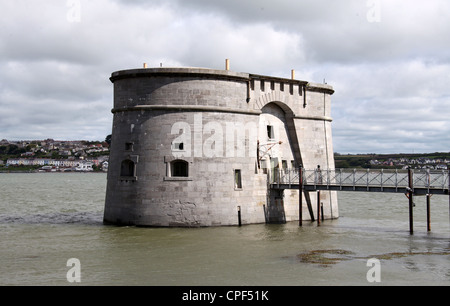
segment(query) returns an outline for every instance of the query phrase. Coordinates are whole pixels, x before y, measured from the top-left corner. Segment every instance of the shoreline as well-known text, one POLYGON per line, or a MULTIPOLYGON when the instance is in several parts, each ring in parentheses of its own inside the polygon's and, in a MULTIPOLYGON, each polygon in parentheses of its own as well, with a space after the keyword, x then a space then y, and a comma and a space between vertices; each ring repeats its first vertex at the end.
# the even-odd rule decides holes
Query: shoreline
POLYGON ((107 172, 105 171, 34 171, 36 170, 26 171, 28 170, 21 171, 15 170, 17 171, 2 171, 4 170, 0 171, 0 174, 18 174, 16 173, 22 174, 41 173, 87 173, 102 173, 107 174, 107 172))

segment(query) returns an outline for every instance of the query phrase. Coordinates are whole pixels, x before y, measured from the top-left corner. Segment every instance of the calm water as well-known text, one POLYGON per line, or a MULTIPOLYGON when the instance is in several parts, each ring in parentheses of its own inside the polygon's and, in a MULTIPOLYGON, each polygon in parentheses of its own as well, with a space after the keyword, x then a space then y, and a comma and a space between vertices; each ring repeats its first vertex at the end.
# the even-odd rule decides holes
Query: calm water
POLYGON ((81 264, 81 285, 378 285, 367 281, 367 259, 379 257, 381 265, 381 285, 450 285, 450 233, 448 196, 432 196, 432 233, 426 233, 425 197, 416 197, 414 236, 409 235, 408 212, 408 199, 402 194, 362 193, 339 192, 340 220, 326 221, 319 227, 314 223, 304 222, 302 229, 294 222, 283 225, 252 225, 240 227, 229 227, 186 229, 179 228, 163 229, 104 226, 102 220, 106 181, 106 174, 56 173, 33 174, 0 174, 0 285, 74 285, 67 281, 66 275, 70 268, 66 266, 68 259, 77 257, 81 264))

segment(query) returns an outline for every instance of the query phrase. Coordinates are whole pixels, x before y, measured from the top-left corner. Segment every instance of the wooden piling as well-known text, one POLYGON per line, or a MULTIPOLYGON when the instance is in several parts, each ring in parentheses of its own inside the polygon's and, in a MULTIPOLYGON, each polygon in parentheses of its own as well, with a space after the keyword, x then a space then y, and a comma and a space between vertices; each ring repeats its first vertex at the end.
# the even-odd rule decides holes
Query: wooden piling
POLYGON ((431 221, 430 214, 430 204, 431 194, 427 194, 426 197, 427 214, 427 230, 428 232, 431 231, 431 224, 430 219, 431 221))
POLYGON ((324 212, 323 207, 323 203, 322 201, 320 205, 321 207, 321 219, 323 223, 324 220, 324 212))
POLYGON ((320 190, 318 190, 317 193, 317 225, 320 226, 321 221, 320 212, 321 208, 320 210, 320 190))
POLYGON ((414 207, 413 198, 413 171, 412 169, 408 169, 408 181, 409 191, 408 189, 409 197, 409 220, 410 234, 413 234, 413 205, 414 207))
POLYGON ((302 204, 303 192, 303 175, 302 166, 299 166, 299 225, 301 228, 302 224, 302 210, 303 202, 302 204))

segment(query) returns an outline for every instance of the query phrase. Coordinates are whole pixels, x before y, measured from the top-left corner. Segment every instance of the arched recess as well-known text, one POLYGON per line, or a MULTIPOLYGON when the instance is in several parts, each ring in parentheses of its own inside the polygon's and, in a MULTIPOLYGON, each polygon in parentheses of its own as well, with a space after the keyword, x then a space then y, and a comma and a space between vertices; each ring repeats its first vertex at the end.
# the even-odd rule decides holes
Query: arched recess
MULTIPOLYGON (((287 136, 288 143, 284 145, 289 145, 291 151, 295 161, 296 166, 303 164, 301 156, 300 148, 296 130, 294 120, 295 116, 293 110, 289 106, 284 103, 280 101, 272 101, 267 103, 261 108, 262 114, 260 115, 260 129, 261 129, 259 137, 263 137, 262 133, 266 132, 264 125, 261 120, 266 120, 265 118, 272 116, 277 117, 280 121, 284 123, 285 127, 285 132, 287 136)), ((259 139, 261 144, 267 140, 265 139, 259 139)), ((269 130, 266 131, 269 133, 269 130)))
POLYGON ((177 159, 179 160, 173 160, 170 164, 171 176, 174 177, 189 177, 189 164, 187 161, 181 160, 177 159))
POLYGON ((135 163, 132 161, 128 159, 124 160, 123 160, 121 164, 121 169, 120 176, 123 177, 135 177, 135 163))

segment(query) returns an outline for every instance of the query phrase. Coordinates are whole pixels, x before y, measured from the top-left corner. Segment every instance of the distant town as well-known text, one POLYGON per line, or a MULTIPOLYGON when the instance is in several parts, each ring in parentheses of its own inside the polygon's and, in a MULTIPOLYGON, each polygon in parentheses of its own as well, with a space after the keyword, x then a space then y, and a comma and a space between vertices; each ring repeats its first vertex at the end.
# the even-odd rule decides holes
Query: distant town
POLYGON ((450 153, 434 152, 436 153, 408 154, 359 154, 355 155, 335 153, 335 160, 336 168, 364 168, 387 169, 405 169, 409 168, 418 169, 443 170, 449 169, 450 159, 450 153))
MULTIPOLYGON (((41 140, 19 141, 9 141, 5 139, 0 141, 0 172, 13 172, 17 171, 36 172, 106 172, 108 168, 110 140, 112 135, 108 135, 104 141, 66 141, 50 139, 41 140)), ((446 170, 450 169, 450 152, 445 153, 402 154, 346 154, 334 153, 336 168, 369 168, 402 169, 410 168, 421 169, 446 170)))
POLYGON ((5 172, 25 171, 30 172, 68 172, 72 171, 83 172, 105 172, 108 168, 110 136, 107 136, 105 141, 61 141, 52 139, 23 141, 9 141, 5 139, 0 141, 0 171, 5 172))

